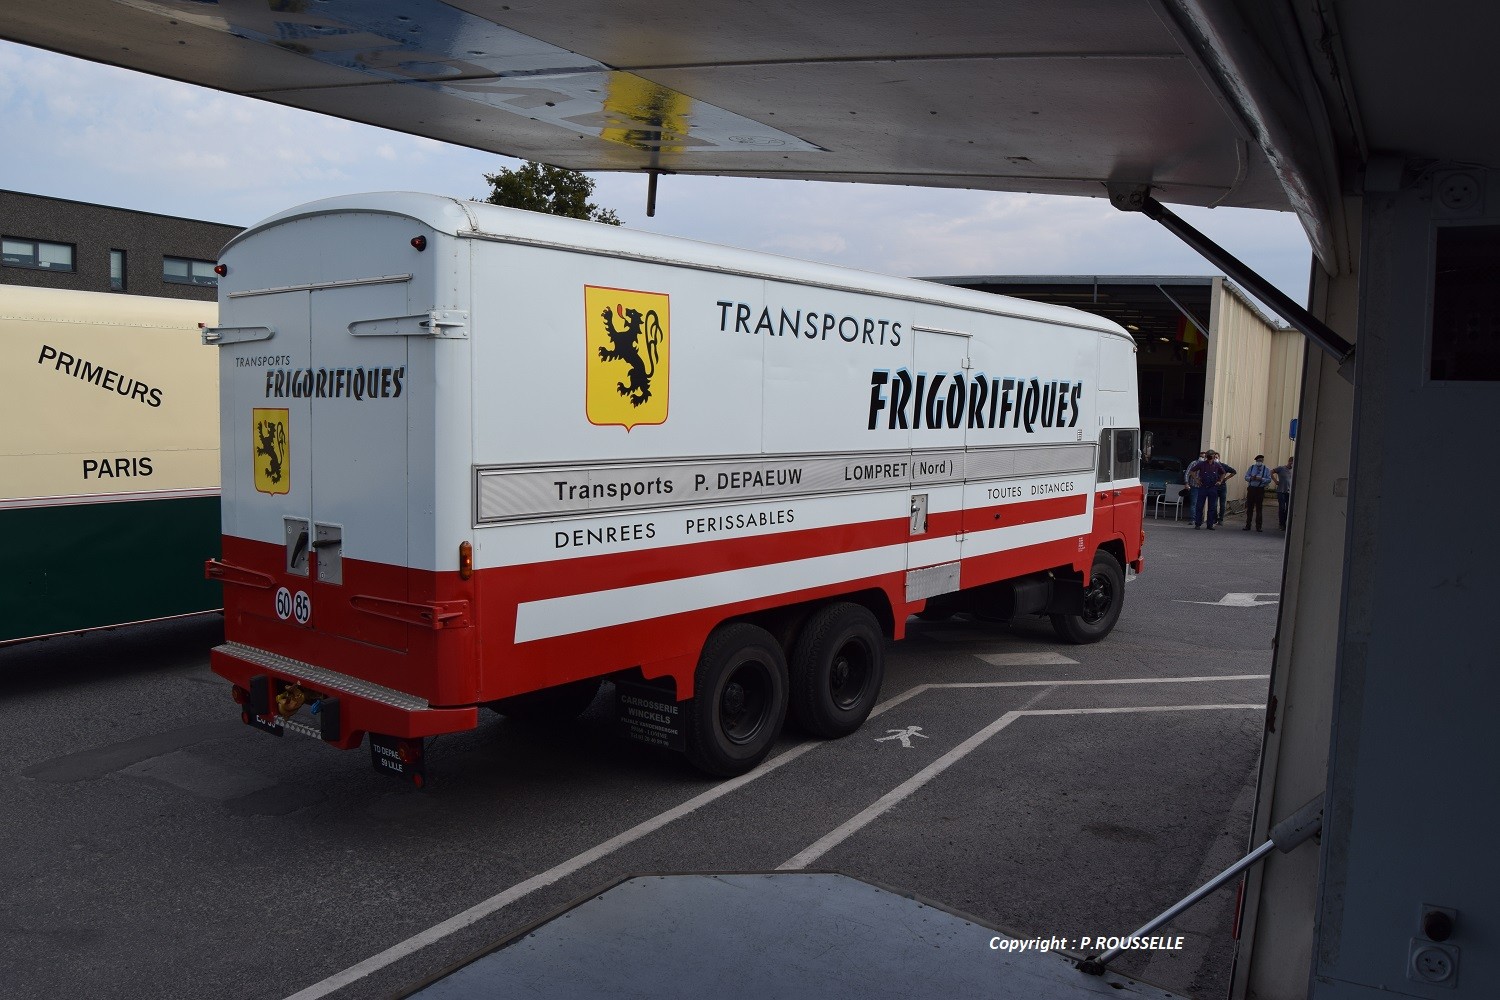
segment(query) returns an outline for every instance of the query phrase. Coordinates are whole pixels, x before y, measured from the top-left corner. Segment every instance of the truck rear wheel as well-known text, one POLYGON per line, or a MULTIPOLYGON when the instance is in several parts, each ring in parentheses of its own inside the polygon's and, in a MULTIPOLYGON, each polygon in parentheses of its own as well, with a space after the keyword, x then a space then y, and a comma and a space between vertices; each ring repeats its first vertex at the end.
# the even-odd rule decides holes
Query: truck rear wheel
POLYGON ((706 641, 696 669, 686 754, 696 767, 715 776, 730 777, 749 772, 766 757, 782 728, 787 711, 788 695, 787 667, 783 651, 772 635, 763 629, 747 623, 732 623, 715 630, 706 641))
POLYGON ((812 735, 828 738, 844 737, 860 728, 873 708, 883 680, 884 654, 883 638, 876 617, 862 605, 847 602, 828 605, 812 615, 801 631, 790 661, 791 713, 798 726, 812 735))
POLYGON ((1083 610, 1081 614, 1055 614, 1050 616, 1054 630, 1062 640, 1075 644, 1085 644, 1099 641, 1111 632, 1119 618, 1123 606, 1124 590, 1124 576, 1119 562, 1106 551, 1098 551, 1092 566, 1090 580, 1083 593, 1083 610))

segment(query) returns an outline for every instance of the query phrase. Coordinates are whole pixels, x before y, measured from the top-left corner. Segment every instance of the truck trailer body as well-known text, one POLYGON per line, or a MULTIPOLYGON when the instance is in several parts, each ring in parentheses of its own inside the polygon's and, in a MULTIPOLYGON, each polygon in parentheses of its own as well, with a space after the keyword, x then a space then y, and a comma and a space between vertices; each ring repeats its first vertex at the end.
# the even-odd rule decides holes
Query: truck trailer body
POLYGON ((1064 639, 1093 642, 1112 629, 1143 544, 1134 341, 1116 325, 1083 312, 417 193, 328 199, 279 214, 237 236, 221 256, 220 325, 204 333, 220 354, 223 551, 207 572, 225 585, 226 643, 212 654, 213 669, 233 683, 246 723, 353 749, 368 735, 376 766, 422 781, 422 738, 476 727, 483 706, 515 714, 577 713, 610 678, 627 735, 682 750, 710 773, 737 774, 763 759, 788 713, 810 732, 836 737, 859 727, 878 696, 885 640, 902 638, 909 615, 1048 613, 1064 639))
POLYGON ((217 367, 200 342, 200 328, 217 320, 214 303, 136 295, 0 284, 0 370, 7 376, 0 405, 0 526, 5 538, 5 572, 0 575, 0 644, 210 612, 220 607, 220 587, 201 577, 202 562, 219 550, 217 367))

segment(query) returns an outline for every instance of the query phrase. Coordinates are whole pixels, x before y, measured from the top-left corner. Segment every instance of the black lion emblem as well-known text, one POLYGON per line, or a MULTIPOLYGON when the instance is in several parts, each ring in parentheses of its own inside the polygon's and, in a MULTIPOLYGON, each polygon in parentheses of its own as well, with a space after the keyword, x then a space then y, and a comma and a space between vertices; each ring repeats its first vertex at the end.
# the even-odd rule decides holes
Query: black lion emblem
POLYGON ((617 383, 619 395, 629 398, 633 406, 640 407, 652 397, 651 380, 655 374, 663 332, 656 310, 648 310, 644 315, 638 310, 631 308, 624 309, 625 325, 623 330, 615 328, 613 311, 606 307, 601 313, 612 347, 599 347, 598 354, 601 362, 624 361, 629 365, 628 380, 617 383))
POLYGON ((269 421, 261 421, 256 424, 256 436, 259 443, 256 452, 257 456, 266 456, 268 460, 267 477, 272 484, 281 483, 287 448, 287 436, 285 426, 279 422, 269 421))

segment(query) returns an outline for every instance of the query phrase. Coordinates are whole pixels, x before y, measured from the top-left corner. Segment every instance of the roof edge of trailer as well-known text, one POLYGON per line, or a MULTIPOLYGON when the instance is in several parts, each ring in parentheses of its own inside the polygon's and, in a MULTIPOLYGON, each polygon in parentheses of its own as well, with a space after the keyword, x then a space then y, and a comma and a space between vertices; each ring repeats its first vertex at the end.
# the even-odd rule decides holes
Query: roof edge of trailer
POLYGON ((219 306, 212 300, 173 298, 83 289, 68 289, 21 285, 0 284, 0 320, 73 324, 148 327, 167 329, 196 329, 204 320, 211 321, 219 306))
POLYGON ((328 198, 289 208, 246 229, 227 244, 224 251, 261 232, 300 219, 335 214, 382 214, 407 217, 445 235, 537 245, 560 250, 653 260, 666 265, 740 274, 753 274, 781 280, 880 295, 1091 330, 1133 340, 1127 331, 1107 319, 1078 309, 964 289, 936 283, 695 240, 438 195, 409 192, 373 192, 328 198))

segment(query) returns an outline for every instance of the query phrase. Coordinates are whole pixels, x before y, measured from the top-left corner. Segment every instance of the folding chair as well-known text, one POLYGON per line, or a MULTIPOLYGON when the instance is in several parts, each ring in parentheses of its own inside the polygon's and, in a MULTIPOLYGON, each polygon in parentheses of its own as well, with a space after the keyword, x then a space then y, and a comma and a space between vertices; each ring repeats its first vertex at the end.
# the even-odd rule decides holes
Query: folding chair
POLYGON ((1156 494, 1153 517, 1157 519, 1161 518, 1161 510, 1163 506, 1169 506, 1173 509, 1174 521, 1179 520, 1184 501, 1180 494, 1185 487, 1181 484, 1169 484, 1162 493, 1156 494))

